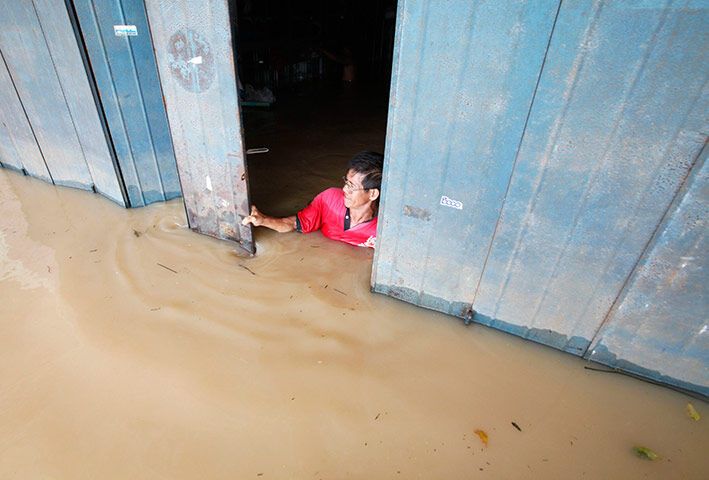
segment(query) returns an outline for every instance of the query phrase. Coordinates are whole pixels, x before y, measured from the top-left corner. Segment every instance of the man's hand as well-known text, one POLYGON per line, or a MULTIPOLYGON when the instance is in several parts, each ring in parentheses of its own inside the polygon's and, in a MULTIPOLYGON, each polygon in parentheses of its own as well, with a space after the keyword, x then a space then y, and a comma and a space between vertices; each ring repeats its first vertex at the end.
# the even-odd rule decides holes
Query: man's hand
POLYGON ((282 233, 294 231, 296 227, 296 217, 292 216, 283 218, 277 218, 262 214, 257 208, 256 206, 252 206, 250 215, 245 217, 242 221, 242 225, 246 225, 251 224, 256 227, 263 226, 282 233))
POLYGON ((264 215, 258 210, 256 206, 251 206, 251 214, 242 220, 242 225, 248 225, 249 223, 257 227, 263 225, 265 220, 264 215))

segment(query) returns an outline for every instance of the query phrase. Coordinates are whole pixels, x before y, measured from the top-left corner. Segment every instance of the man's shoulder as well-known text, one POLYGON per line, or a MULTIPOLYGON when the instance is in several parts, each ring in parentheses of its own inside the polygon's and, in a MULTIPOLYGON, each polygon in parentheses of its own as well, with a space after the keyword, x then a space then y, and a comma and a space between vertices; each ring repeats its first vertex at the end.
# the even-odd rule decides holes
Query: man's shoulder
POLYGON ((339 203, 343 202, 344 196, 342 189, 335 187, 331 187, 318 194, 319 199, 328 203, 339 203))
POLYGON ((321 195, 333 196, 334 197, 342 197, 345 195, 344 194, 341 188, 335 187, 330 187, 321 192, 321 195))

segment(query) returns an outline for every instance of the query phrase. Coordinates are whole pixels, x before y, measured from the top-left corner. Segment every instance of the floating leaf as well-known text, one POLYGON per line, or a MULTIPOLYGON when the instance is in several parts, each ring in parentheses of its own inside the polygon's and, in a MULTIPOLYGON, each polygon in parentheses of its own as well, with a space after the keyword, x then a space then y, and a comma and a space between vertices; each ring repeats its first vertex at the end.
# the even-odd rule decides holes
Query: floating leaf
POLYGON ((639 446, 638 448, 637 446, 632 449, 639 457, 653 461, 658 459, 659 455, 652 450, 646 447, 639 446))
POLYGON ((687 406, 687 412, 690 418, 691 418, 696 421, 699 421, 701 417, 700 415, 695 408, 692 403, 688 403, 687 406))
POLYGON ((474 432, 480 439, 485 446, 489 445, 488 444, 488 436, 486 432, 478 429, 474 431, 474 432))

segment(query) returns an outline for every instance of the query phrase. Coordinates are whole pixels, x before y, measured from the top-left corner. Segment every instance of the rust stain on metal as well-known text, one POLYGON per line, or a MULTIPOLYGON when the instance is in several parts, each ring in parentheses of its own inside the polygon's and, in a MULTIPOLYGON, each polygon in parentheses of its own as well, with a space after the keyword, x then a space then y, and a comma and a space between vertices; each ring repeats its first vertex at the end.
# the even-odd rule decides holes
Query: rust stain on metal
POLYGON ((214 61, 210 45, 202 35, 191 29, 178 30, 169 40, 168 51, 169 65, 172 75, 182 87, 191 92, 199 93, 208 90, 212 83, 215 75, 214 61))
POLYGON ((410 217, 415 218, 426 221, 429 221, 431 217, 431 213, 427 210, 417 207, 409 205, 405 205, 403 208, 403 214, 410 217))
POLYGON ((239 236, 236 232, 234 227, 224 222, 220 222, 219 225, 219 232, 223 237, 230 238, 234 238, 238 239, 239 236))

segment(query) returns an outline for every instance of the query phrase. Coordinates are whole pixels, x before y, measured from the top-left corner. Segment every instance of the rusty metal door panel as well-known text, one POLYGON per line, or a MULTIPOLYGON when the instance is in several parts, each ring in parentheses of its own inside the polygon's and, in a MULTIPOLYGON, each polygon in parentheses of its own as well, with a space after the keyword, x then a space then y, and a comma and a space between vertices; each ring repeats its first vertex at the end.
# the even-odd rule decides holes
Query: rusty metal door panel
POLYGON ((25 172, 30 175, 51 183, 51 178, 30 126, 3 59, 0 55, 0 105, 3 105, 0 109, 0 166, 3 166, 25 172))
POLYGON ((158 201, 164 201, 181 195, 177 171, 148 24, 143 0, 74 0, 74 4, 102 104, 128 196, 132 207, 141 206, 158 201), (121 30, 121 26, 136 26, 135 31, 121 30))
POLYGON ((604 364, 709 396, 709 292, 707 251, 709 253, 709 237, 707 233, 709 214, 709 167, 706 162, 709 147, 705 147, 703 154, 692 169, 692 173, 678 196, 640 263, 587 354, 587 358, 604 364))
POLYGON ((249 252, 253 252, 251 226, 241 227, 241 218, 248 214, 249 203, 241 125, 228 10, 226 0, 179 1, 147 0, 146 5, 167 111, 189 225, 194 230, 214 237, 236 241, 249 252))
POLYGON ((0 47, 9 72, 31 125, 52 179, 56 184, 95 190, 120 204, 124 201, 111 155, 91 90, 74 32, 64 3, 45 0, 23 0, 16 2, 4 2, 3 14, 0 18, 0 47))
POLYGON ((375 291, 386 293, 413 303, 463 317, 470 308, 505 193, 559 4, 556 0, 537 2, 491 2, 406 0, 399 2, 386 148, 386 162, 377 248, 372 280, 375 291))
POLYGON ((562 3, 545 65, 484 274, 474 304, 479 321, 582 356, 625 283, 704 144, 709 130, 709 68, 709 44, 706 27, 709 23, 709 8, 706 2, 695 2, 689 6, 657 1, 631 2, 567 2, 562 3))

